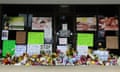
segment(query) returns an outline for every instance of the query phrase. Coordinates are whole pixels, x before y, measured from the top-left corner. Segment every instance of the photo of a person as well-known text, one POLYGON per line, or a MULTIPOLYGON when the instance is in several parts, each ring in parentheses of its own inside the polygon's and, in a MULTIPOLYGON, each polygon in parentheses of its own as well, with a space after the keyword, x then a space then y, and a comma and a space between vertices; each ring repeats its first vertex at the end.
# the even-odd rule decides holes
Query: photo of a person
POLYGON ((77 17, 76 20, 77 31, 81 31, 79 30, 86 31, 95 31, 96 29, 96 18, 94 17, 77 17))
POLYGON ((118 26, 118 19, 115 17, 102 17, 104 18, 99 18, 98 22, 99 24, 99 30, 112 30, 115 31, 113 30, 117 31, 119 27, 118 26))
POLYGON ((50 17, 32 17, 32 30, 44 30, 44 27, 47 25, 52 23, 52 18, 50 17))

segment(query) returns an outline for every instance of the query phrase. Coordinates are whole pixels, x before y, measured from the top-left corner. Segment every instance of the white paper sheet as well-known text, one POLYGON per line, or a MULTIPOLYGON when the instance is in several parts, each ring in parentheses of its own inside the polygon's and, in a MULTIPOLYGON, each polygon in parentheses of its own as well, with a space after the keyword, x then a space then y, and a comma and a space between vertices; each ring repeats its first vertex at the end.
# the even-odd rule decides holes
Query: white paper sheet
POLYGON ((77 46, 77 51, 79 56, 84 55, 86 56, 88 53, 88 46, 77 46))
POLYGON ((15 56, 22 56, 24 52, 25 54, 26 52, 26 45, 16 45, 15 52, 15 56))
POLYGON ((30 56, 36 54, 34 55, 39 55, 40 53, 40 49, 41 45, 39 44, 31 44, 27 46, 27 52, 30 56))

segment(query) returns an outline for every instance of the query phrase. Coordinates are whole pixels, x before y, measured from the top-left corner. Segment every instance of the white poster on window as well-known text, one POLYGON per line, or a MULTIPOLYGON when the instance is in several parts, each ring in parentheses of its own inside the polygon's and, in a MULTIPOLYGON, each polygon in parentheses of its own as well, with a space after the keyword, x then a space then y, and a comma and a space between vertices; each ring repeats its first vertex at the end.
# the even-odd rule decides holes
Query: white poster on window
POLYGON ((88 53, 88 46, 77 46, 77 51, 79 56, 84 55, 86 56, 88 53))
POLYGON ((99 60, 103 61, 107 61, 109 56, 109 52, 107 51, 103 51, 97 50, 92 53, 96 55, 97 55, 99 59, 99 60))
POLYGON ((15 52, 15 56, 22 56, 24 52, 25 54, 26 52, 26 45, 16 45, 15 52))
POLYGON ((52 24, 50 23, 48 24, 46 24, 44 28, 44 33, 45 43, 52 43, 52 24))
POLYGON ((8 40, 8 30, 2 30, 2 40, 8 40))
POLYGON ((57 46, 57 50, 59 50, 59 51, 64 53, 65 55, 67 50, 68 50, 68 46, 67 45, 65 46, 57 46))
POLYGON ((41 45, 39 44, 31 44, 27 46, 27 52, 30 56, 33 55, 39 55, 40 53, 40 49, 41 45))
POLYGON ((52 54, 52 44, 44 44, 43 47, 41 47, 40 51, 44 51, 44 53, 48 54, 52 54))
POLYGON ((67 42, 67 38, 59 38, 59 44, 69 44, 67 42))

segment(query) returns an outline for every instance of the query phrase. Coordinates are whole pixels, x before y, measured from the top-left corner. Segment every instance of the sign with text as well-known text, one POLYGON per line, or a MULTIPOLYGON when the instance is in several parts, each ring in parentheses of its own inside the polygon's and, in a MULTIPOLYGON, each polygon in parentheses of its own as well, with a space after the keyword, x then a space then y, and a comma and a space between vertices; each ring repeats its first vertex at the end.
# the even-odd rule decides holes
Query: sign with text
POLYGON ((28 44, 44 44, 44 33, 42 32, 28 32, 28 44))
POLYGON ((107 51, 103 51, 97 50, 92 53, 96 55, 97 55, 99 59, 99 60, 103 61, 107 61, 109 56, 109 52, 107 51))
POLYGON ((22 56, 24 52, 25 54, 26 52, 26 45, 16 45, 15 52, 15 56, 22 56))
POLYGON ((77 45, 78 45, 82 46, 80 45, 85 46, 91 46, 92 47, 94 43, 93 44, 94 39, 94 35, 90 33, 78 33, 77 36, 77 45))
POLYGON ((2 40, 8 40, 8 30, 2 30, 2 40))
POLYGON ((4 40, 3 43, 3 47, 2 56, 6 56, 7 53, 11 54, 9 55, 14 55, 15 47, 15 40, 4 40))
POLYGON ((58 45, 57 48, 57 50, 59 50, 65 54, 66 54, 67 50, 68 50, 68 46, 67 45, 63 46, 58 45))
POLYGON ((79 56, 83 55, 87 56, 88 52, 88 46, 77 46, 77 51, 79 56))
POLYGON ((33 55, 39 55, 40 54, 40 50, 41 46, 40 44, 31 44, 27 45, 27 52, 30 56, 33 55))
POLYGON ((67 42, 67 38, 59 38, 59 44, 69 44, 67 42))
POLYGON ((46 54, 52 54, 52 44, 43 44, 45 45, 41 45, 40 52, 40 53, 43 52, 46 54))

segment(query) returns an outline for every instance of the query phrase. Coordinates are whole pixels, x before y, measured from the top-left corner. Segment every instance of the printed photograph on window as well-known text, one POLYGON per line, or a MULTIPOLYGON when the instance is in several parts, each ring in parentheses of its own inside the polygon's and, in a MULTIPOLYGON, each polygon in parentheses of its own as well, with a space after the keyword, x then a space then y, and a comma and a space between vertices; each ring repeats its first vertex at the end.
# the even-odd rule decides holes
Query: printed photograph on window
POLYGON ((118 22, 118 18, 116 17, 100 17, 98 20, 98 24, 99 28, 98 26, 99 30, 104 30, 117 31, 119 29, 118 22))
POLYGON ((32 30, 44 30, 44 29, 46 25, 51 27, 52 22, 52 18, 50 17, 32 17, 32 30))
POLYGON ((77 31, 95 31, 96 29, 96 17, 77 17, 76 20, 76 25, 77 29, 76 27, 77 31))

